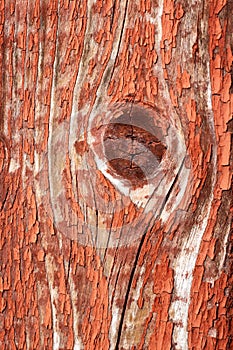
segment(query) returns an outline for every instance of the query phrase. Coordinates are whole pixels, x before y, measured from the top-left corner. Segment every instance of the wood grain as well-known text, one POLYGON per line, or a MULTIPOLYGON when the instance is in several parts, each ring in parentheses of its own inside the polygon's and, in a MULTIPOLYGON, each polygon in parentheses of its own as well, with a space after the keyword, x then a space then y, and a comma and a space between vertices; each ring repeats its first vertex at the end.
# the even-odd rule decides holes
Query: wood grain
POLYGON ((73 0, 1 0, 0 5, 0 282, 0 349, 100 349, 139 349, 168 350, 231 349, 233 345, 232 302, 232 129, 233 98, 232 91, 232 0, 216 0, 135 0, 73 0))

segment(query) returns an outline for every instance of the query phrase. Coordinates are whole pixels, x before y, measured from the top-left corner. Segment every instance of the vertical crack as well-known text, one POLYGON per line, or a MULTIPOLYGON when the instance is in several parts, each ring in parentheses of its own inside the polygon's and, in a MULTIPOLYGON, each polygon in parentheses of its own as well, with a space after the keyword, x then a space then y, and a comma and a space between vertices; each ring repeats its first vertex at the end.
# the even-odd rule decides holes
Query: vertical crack
MULTIPOLYGON (((118 57, 122 39, 125 26, 126 18, 128 7, 128 1, 130 0, 126 0, 125 10, 122 22, 122 26, 121 31, 119 38, 119 44, 118 42, 117 52, 115 57, 115 61, 112 70, 111 75, 109 80, 109 84, 111 82, 116 65, 116 60, 118 57)), ((115 5, 116 7, 115 2, 114 2, 112 18, 114 17, 115 5)), ((113 23, 113 20, 112 21, 113 23)), ((112 26, 112 23, 111 24, 112 26)))
POLYGON ((116 343, 115 350, 118 350, 121 338, 123 327, 125 315, 127 309, 128 299, 129 301, 129 296, 133 280, 138 263, 139 258, 145 239, 147 231, 150 225, 152 219, 151 219, 146 228, 140 242, 135 259, 133 264, 133 268, 132 268, 126 293, 125 297, 119 325, 118 334, 116 343))
MULTIPOLYGON (((119 326, 117 341, 116 343, 115 350, 118 350, 120 342, 123 329, 124 320, 127 309, 128 299, 129 301, 129 296, 132 285, 133 279, 138 265, 138 261, 140 256, 147 232, 151 229, 156 219, 152 217, 145 229, 138 248, 131 272, 127 289, 125 297, 120 321, 119 326)), ((161 215, 162 212, 179 178, 180 173, 184 165, 185 160, 185 156, 175 178, 165 198, 162 206, 158 215, 161 215)))

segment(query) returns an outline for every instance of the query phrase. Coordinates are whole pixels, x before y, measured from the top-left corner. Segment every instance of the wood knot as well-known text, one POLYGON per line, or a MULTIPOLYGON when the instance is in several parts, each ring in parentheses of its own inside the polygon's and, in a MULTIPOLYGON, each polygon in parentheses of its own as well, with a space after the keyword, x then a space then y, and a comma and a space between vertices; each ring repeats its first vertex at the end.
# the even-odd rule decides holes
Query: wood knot
POLYGON ((109 170, 111 174, 130 181, 133 188, 143 187, 144 185, 148 183, 148 179, 153 177, 156 173, 157 168, 165 153, 167 148, 163 142, 163 138, 161 129, 155 126, 151 117, 141 115, 141 119, 136 112, 136 117, 132 112, 126 111, 126 113, 121 115, 117 120, 112 120, 106 127, 103 140, 105 156, 108 162, 109 170))

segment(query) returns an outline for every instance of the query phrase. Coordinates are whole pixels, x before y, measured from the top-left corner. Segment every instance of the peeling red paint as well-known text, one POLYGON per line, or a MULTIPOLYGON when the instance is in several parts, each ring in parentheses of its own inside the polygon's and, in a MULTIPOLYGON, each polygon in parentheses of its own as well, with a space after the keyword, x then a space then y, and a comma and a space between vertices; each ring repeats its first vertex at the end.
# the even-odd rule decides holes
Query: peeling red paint
MULTIPOLYGON (((229 24, 230 3, 225 0, 208 2, 195 23, 199 30, 187 57, 182 50, 181 40, 193 36, 185 30, 191 8, 189 3, 168 0, 163 2, 161 43, 155 42, 158 35, 156 4, 150 1, 128 2, 128 8, 120 1, 97 1, 91 6, 87 1, 36 1, 27 5, 22 1, 0 4, 0 46, 1 95, 0 148, 0 206, 1 234, 0 309, 3 317, 0 317, 0 344, 2 349, 25 349, 54 348, 54 331, 60 335, 59 349, 73 349, 77 336, 85 349, 108 349, 118 341, 119 348, 150 349, 166 349, 172 346, 175 324, 169 314, 170 305, 178 297, 174 288, 176 267, 173 263, 182 250, 182 243, 196 223, 205 219, 202 209, 206 199, 212 198, 210 211, 194 268, 188 317, 189 347, 193 349, 226 349, 231 346, 232 288, 230 244, 232 240, 230 233, 228 238, 230 199, 232 195, 232 71, 232 54, 229 24), (83 112, 82 128, 86 128, 94 105, 101 110, 113 102, 126 102, 164 109, 168 121, 174 113, 180 131, 184 133, 189 159, 185 164, 190 164, 192 188, 183 195, 187 205, 187 221, 182 225, 179 220, 179 207, 169 223, 159 220, 153 224, 153 210, 137 228, 145 233, 138 257, 137 248, 130 246, 100 251, 80 245, 61 235, 52 216, 48 162, 49 140, 52 131, 65 122, 69 125, 74 106, 83 112), (205 74, 200 69, 203 51, 205 15, 208 19, 209 48, 212 112, 199 93, 199 88, 204 93, 208 86, 208 80, 199 87, 205 74), (40 203, 37 194, 38 180, 44 180, 40 203), (165 97, 163 84, 167 86, 170 97, 165 97), (114 57, 114 49, 119 46, 119 51, 114 57), (94 28, 89 37, 88 28, 94 28), (214 123, 210 127, 213 112, 214 123)), ((117 200, 128 203, 104 223, 108 230, 117 230, 125 222, 133 225, 143 212, 131 201, 120 195, 101 171, 96 169, 95 193, 107 204, 117 200)), ((77 191, 73 189, 74 163, 65 145, 63 150, 67 156, 62 177, 66 195, 65 200, 82 224, 89 215, 78 201, 79 185, 89 171, 76 167, 77 191)), ((82 157, 90 151, 85 134, 85 139, 77 139, 74 145, 78 157, 82 157)), ((147 146, 162 160, 166 151, 164 147, 153 149, 148 138, 147 146)), ((114 170, 122 173, 122 163, 117 163, 114 170)), ((93 169, 95 160, 91 159, 89 166, 93 169)), ((131 234, 123 229, 121 234, 131 234)))

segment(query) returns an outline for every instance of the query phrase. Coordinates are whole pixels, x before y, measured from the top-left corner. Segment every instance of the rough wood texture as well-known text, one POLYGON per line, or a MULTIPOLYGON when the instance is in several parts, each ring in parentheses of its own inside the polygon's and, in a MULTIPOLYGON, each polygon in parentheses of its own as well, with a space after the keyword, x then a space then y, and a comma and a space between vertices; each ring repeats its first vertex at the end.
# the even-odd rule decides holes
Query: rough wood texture
POLYGON ((89 0, 1 0, 0 5, 0 99, 1 103, 0 128, 0 341, 0 349, 99 349, 208 350, 233 349, 232 204, 232 183, 233 83, 232 63, 233 2, 228 0, 89 0))

